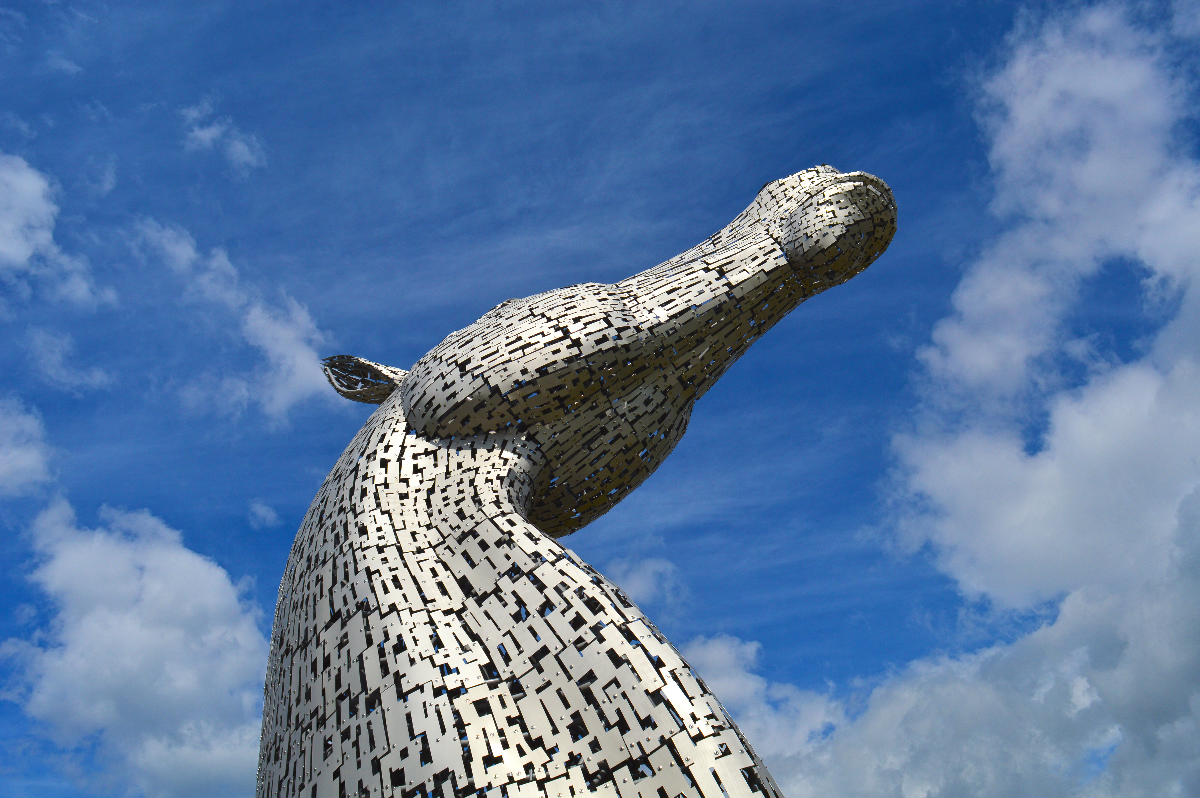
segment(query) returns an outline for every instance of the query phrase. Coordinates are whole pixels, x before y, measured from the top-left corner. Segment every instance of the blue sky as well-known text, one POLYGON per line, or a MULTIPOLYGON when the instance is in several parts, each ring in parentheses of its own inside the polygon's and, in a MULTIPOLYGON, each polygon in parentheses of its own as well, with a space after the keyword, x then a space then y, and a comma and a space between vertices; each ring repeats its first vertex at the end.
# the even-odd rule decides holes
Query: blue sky
POLYGON ((248 794, 253 790, 262 678, 274 596, 293 533, 318 485, 370 409, 338 398, 321 377, 318 358, 344 352, 403 367, 502 300, 575 283, 617 280, 682 251, 733 219, 763 183, 818 163, 878 174, 894 188, 901 227, 888 253, 854 281, 804 304, 752 349, 697 407, 688 433, 668 462, 621 506, 564 542, 627 589, 713 686, 788 794, 1195 794, 1200 791, 1200 297, 1200 175, 1195 117, 1200 10, 1194 3, 1016 4, 484 4, 32 3, 0 4, 0 552, 0 794, 248 794))

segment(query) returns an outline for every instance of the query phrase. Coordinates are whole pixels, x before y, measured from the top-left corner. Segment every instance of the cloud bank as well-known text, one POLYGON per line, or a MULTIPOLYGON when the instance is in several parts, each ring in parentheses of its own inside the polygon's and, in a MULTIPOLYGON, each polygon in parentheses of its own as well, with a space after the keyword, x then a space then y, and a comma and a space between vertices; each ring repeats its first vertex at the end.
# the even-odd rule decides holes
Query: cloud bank
POLYGON ((1123 6, 1104 5, 1023 24, 1010 40, 1003 64, 981 84, 980 105, 995 186, 994 209, 1009 225, 964 272, 950 315, 935 326, 930 344, 920 351, 923 412, 916 424, 896 436, 898 530, 903 546, 930 550, 966 596, 1000 615, 1050 602, 1058 609, 1052 620, 1016 642, 965 655, 918 660, 851 702, 764 681, 753 673, 756 645, 731 638, 701 639, 688 648, 693 663, 726 700, 789 795, 1200 794, 1200 490, 1199 337, 1200 166, 1179 142, 1190 90, 1171 66, 1169 31, 1141 27, 1123 6), (1119 270, 1133 270, 1142 295, 1128 297, 1152 332, 1131 355, 1113 351, 1088 315, 1085 297, 1098 281, 1120 279, 1119 270))

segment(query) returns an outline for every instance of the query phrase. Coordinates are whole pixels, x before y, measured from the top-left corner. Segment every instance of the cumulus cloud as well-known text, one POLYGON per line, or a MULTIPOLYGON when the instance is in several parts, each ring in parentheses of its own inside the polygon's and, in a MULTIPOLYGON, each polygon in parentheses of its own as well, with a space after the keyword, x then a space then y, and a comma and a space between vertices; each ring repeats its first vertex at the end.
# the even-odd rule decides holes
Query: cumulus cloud
POLYGON ((112 375, 97 366, 82 367, 68 362, 74 351, 74 340, 69 334, 34 327, 27 335, 27 348, 39 377, 51 385, 76 392, 86 388, 92 389, 106 387, 112 383, 112 375))
POLYGON ((1200 165, 1176 148, 1175 134, 1185 112, 1183 90, 1173 79, 1156 34, 1136 28, 1117 7, 1103 6, 1045 26, 1013 46, 1009 61, 986 85, 998 208, 1019 219, 1004 241, 1026 241, 1001 264, 991 250, 969 268, 955 296, 955 313, 935 328, 934 343, 923 352, 935 393, 964 395, 978 409, 997 392, 1012 389, 1036 396, 1034 410, 1049 421, 1036 446, 1026 445, 1028 418, 1018 413, 996 417, 981 411, 933 417, 929 426, 897 439, 909 491, 934 509, 911 517, 905 529, 915 543, 933 542, 946 568, 969 592, 1022 606, 1098 582, 1124 588, 1147 573, 1161 573, 1168 556, 1173 519, 1182 500, 1200 481, 1200 466, 1193 454, 1200 441, 1200 422, 1189 409, 1200 385, 1200 365, 1193 345, 1200 331, 1196 251, 1200 250, 1200 165), (1177 312, 1157 332, 1144 356, 1126 362, 1084 349, 1088 376, 1080 385, 1064 389, 1057 367, 1068 353, 1080 357, 1062 328, 1085 278, 1102 279, 1117 257, 1140 263, 1147 291, 1177 298, 1177 312), (1018 276, 1023 288, 1009 291, 1010 275, 1018 276))
POLYGON ((0 283, 7 284, 16 294, 29 295, 31 279, 45 283, 52 297, 81 305, 90 306, 116 300, 112 288, 100 288, 94 284, 86 260, 64 252, 55 243, 53 235, 58 208, 53 199, 53 190, 49 179, 19 157, 0 153, 0 283))
POLYGON ((906 439, 899 450, 909 470, 906 487, 931 504, 935 511, 906 519, 905 530, 913 541, 933 543, 943 568, 973 597, 986 597, 1005 606, 1026 606, 1096 584, 1134 593, 1148 574, 1161 574, 1171 558, 1174 515, 1182 500, 1200 481, 1195 455, 1200 442, 1200 419, 1195 418, 1194 399, 1200 395, 1200 367, 1188 358, 1162 371, 1145 362, 1132 363, 1099 376, 1080 390, 1055 396, 1049 409, 1049 428, 1042 450, 1029 455, 1017 431, 968 430, 957 435, 906 439))
POLYGON ((1161 36, 1135 27, 1117 7, 1105 6, 1083 12, 1068 22, 1054 21, 1014 42, 1007 64, 982 85, 981 119, 991 139, 990 162, 996 189, 993 208, 1014 223, 969 269, 952 297, 954 312, 935 327, 932 344, 920 354, 939 390, 977 398, 1007 397, 1038 386, 1038 378, 1054 370, 1062 343, 1062 322, 1083 280, 1096 274, 1107 259, 1123 256, 1145 259, 1161 276, 1178 279, 1188 272, 1187 239, 1195 235, 1196 169, 1174 144, 1183 109, 1184 90, 1160 57, 1161 36))
POLYGON ((1194 403, 1200 392, 1200 260, 1200 166, 1179 144, 1180 125, 1189 112, 1188 88, 1173 71, 1168 31, 1140 27, 1121 5, 1100 5, 1028 22, 1010 39, 1002 66, 982 83, 981 99, 996 192, 993 206, 1008 228, 966 269, 951 310, 920 354, 925 402, 919 422, 896 437, 899 536, 907 547, 926 547, 965 594, 1000 615, 1048 604, 1054 609, 1043 626, 1015 641, 965 655, 923 658, 844 699, 797 691, 754 674, 755 646, 729 637, 698 641, 688 649, 697 668, 727 700, 788 794, 996 795, 1001 794, 1200 794, 1200 458, 1200 417, 1194 403), (1134 355, 1121 356, 1070 331, 1090 318, 1080 301, 1091 281, 1107 279, 1118 269, 1137 269, 1146 324, 1159 326, 1134 355))
POLYGON ((101 510, 102 527, 90 529, 79 526, 70 506, 60 498, 37 517, 31 532, 37 559, 31 579, 50 600, 51 613, 42 624, 43 632, 30 640, 7 640, 2 652, 17 663, 21 673, 20 700, 26 713, 61 747, 97 751, 96 760, 107 763, 104 772, 84 774, 90 786, 151 795, 249 794, 253 787, 259 728, 261 687, 267 643, 258 626, 259 609, 246 603, 225 569, 183 546, 180 533, 146 511, 101 510))
POLYGON ((258 137, 240 130, 229 117, 216 117, 210 100, 206 99, 195 105, 185 108, 180 112, 185 124, 184 147, 191 151, 216 151, 223 155, 229 165, 240 174, 246 174, 251 169, 265 166, 266 160, 264 147, 258 137))
POLYGON ((703 678, 712 692, 732 715, 787 795, 796 795, 797 782, 791 766, 793 757, 808 753, 845 718, 845 709, 839 702, 823 694, 798 689, 794 685, 770 682, 754 672, 761 652, 761 644, 727 635, 695 638, 683 648, 683 652, 688 662, 703 678))
POLYGON ((0 397, 0 496, 14 496, 25 495, 50 480, 50 449, 45 440, 44 429, 40 418, 35 412, 13 397, 0 397))
POLYGON ((212 374, 204 375, 185 386, 182 399, 194 409, 219 407, 230 413, 238 413, 250 402, 255 402, 272 421, 283 422, 294 405, 314 395, 326 395, 327 388, 316 347, 326 341, 326 334, 317 327, 306 307, 281 291, 279 303, 265 301, 254 288, 243 284, 239 272, 223 249, 217 247, 202 253, 191 234, 181 228, 147 219, 139 223, 135 231, 135 243, 146 254, 159 260, 186 282, 187 296, 193 300, 224 309, 236 318, 244 341, 259 351, 265 360, 265 369, 254 377, 253 384, 245 378, 212 374))
MULTIPOLYGON (((59 497, 38 515, 28 532, 34 553, 30 580, 49 601, 17 608, 21 623, 36 623, 37 631, 28 638, 0 642, 0 657, 12 665, 3 697, 18 702, 42 734, 74 757, 68 772, 93 790, 152 795, 248 794, 253 788, 260 717, 260 697, 267 642, 259 627, 261 611, 244 600, 241 591, 219 565, 185 547, 180 533, 146 511, 101 510, 101 527, 81 528, 70 505, 59 497), (89 762, 104 763, 98 772, 89 762)), ((0 398, 0 495, 16 496, 52 482, 43 427, 37 415, 14 398, 0 398)))
POLYGON ((754 673, 757 645, 727 637, 697 641, 684 650, 690 661, 728 707, 788 795, 1195 795, 1200 787, 1200 690, 1193 675, 1200 670, 1200 603, 1180 599, 1200 590, 1200 491, 1182 507, 1174 539, 1181 545, 1170 570, 1146 586, 1138 600, 1097 587, 1074 592, 1063 601, 1057 620, 1016 643, 957 658, 934 658, 915 662, 856 700, 841 700, 768 681, 754 673))
POLYGON ((1094 585, 1071 593, 1062 603, 1056 620, 1017 642, 958 658, 941 657, 916 661, 863 696, 842 700, 769 681, 754 673, 758 645, 732 638, 699 639, 684 652, 738 721, 787 795, 1179 795, 1195 795, 1200 788, 1200 687, 1194 678, 1200 667, 1200 517, 1200 489, 1183 502, 1174 528, 1172 561, 1166 569, 1145 582, 1136 596, 1094 585))

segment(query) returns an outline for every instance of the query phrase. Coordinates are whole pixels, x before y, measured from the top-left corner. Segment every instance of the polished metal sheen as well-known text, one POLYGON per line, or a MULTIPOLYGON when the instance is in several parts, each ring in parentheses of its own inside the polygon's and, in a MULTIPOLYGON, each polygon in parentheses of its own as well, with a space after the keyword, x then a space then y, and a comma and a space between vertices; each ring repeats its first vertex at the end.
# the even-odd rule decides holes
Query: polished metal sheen
POLYGON ((331 470, 298 531, 281 584, 268 666, 258 780, 258 796, 646 796, 780 796, 776 785, 722 706, 651 622, 624 594, 557 541, 606 512, 651 474, 680 440, 695 402, 751 343, 802 301, 861 272, 886 248, 895 231, 895 208, 890 189, 875 177, 821 166, 768 184, 732 223, 686 253, 615 284, 582 284, 502 303, 467 328, 454 332, 407 371, 348 356, 328 358, 325 373, 343 397, 380 405, 331 470))

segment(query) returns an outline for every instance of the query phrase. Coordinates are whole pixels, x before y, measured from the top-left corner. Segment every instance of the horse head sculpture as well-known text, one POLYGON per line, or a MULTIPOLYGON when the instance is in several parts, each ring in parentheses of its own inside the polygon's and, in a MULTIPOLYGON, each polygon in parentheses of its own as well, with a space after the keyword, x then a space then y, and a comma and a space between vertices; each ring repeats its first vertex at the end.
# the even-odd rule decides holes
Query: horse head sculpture
POLYGON ((683 435, 695 403, 752 343, 805 299, 854 277, 884 252, 896 229, 896 208, 888 186, 871 175, 819 166, 765 185, 748 208, 721 231, 675 258, 617 283, 576 285, 501 303, 468 327, 451 334, 407 371, 350 356, 327 358, 325 373, 346 398, 380 405, 332 471, 300 528, 281 587, 268 674, 259 779, 259 794, 485 794, 553 796, 594 793, 656 796, 779 793, 764 767, 705 685, 622 592, 553 540, 578 530, 613 506, 657 469, 683 435))

